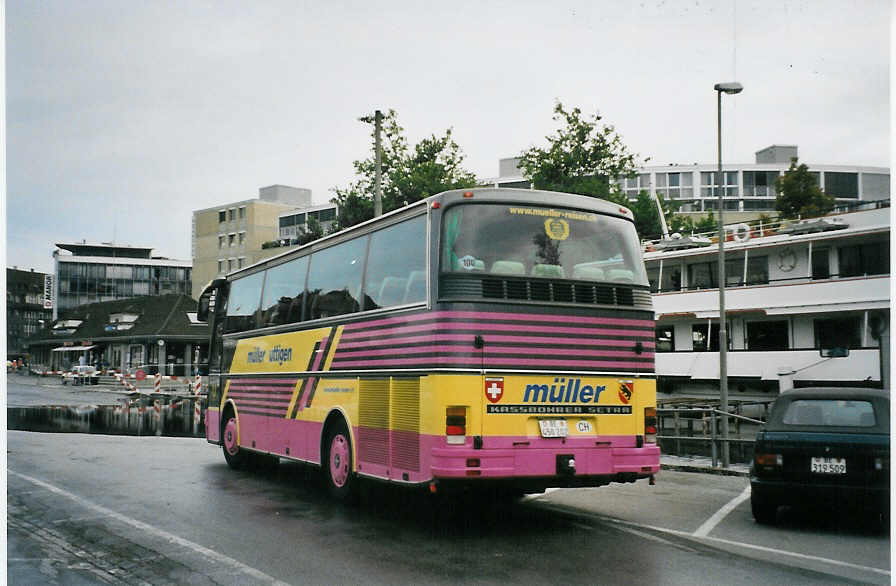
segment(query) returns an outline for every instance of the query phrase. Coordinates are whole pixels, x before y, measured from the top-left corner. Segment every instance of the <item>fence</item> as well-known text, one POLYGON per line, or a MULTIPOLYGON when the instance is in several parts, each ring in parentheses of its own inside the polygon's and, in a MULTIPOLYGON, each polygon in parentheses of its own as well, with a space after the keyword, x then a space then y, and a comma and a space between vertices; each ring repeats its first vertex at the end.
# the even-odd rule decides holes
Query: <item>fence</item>
MULTIPOLYGON (((711 456, 713 467, 717 466, 721 447, 723 440, 721 436, 721 420, 726 414, 714 405, 695 406, 686 404, 673 407, 661 407, 657 409, 658 423, 658 432, 657 439, 663 453, 678 455, 698 455, 711 456)), ((734 406, 735 412, 728 412, 729 426, 729 454, 732 462, 749 463, 752 459, 756 433, 766 419, 771 401, 751 403, 739 403, 734 406), (738 413, 747 407, 762 414, 761 419, 746 416, 738 413)))

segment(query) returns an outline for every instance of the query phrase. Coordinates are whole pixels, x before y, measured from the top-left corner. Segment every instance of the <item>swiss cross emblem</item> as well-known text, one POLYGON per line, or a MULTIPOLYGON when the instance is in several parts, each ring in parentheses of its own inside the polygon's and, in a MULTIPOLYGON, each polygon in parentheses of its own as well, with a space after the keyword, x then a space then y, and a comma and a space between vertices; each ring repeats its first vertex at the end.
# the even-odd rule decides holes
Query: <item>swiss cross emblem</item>
POLYGON ((624 404, 628 404, 632 397, 634 384, 632 380, 621 380, 618 394, 620 399, 624 404))
POLYGON ((503 395, 504 387, 504 382, 503 378, 485 378, 485 393, 486 397, 491 403, 495 403, 499 402, 503 395))

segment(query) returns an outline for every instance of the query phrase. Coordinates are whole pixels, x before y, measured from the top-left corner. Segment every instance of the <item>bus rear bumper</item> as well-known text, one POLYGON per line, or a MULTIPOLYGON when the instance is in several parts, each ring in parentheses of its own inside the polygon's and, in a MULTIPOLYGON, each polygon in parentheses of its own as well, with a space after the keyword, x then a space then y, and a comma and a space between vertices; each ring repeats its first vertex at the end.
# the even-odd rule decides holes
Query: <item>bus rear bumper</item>
POLYGON ((576 447, 567 445, 549 448, 501 449, 473 449, 460 446, 456 448, 433 448, 432 453, 432 472, 434 478, 453 479, 503 479, 534 477, 556 477, 559 483, 551 486, 594 486, 608 483, 618 476, 622 478, 645 478, 657 473, 660 468, 660 451, 656 445, 649 444, 643 447, 576 447), (587 478, 593 478, 590 482, 582 484, 587 478))

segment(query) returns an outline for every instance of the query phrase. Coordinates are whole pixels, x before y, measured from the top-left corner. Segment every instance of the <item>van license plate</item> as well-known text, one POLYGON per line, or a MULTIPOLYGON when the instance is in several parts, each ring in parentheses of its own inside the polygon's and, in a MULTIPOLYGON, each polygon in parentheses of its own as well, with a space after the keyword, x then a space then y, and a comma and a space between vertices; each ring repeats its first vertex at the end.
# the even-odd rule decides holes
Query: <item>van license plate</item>
POLYGON ((540 431, 543 438, 568 437, 568 425, 566 419, 540 419, 539 422, 540 431))
POLYGON ((810 471, 813 473, 839 475, 846 475, 846 462, 845 458, 824 458, 812 457, 810 464, 810 471))

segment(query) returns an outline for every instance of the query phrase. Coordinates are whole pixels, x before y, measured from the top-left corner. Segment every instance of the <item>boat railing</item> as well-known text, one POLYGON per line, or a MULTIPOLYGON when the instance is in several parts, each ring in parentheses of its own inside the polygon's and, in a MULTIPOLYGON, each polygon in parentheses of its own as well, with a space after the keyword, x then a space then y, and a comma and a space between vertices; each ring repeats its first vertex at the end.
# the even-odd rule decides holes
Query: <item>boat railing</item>
MULTIPOLYGON (((733 223, 726 225, 726 242, 730 241, 741 242, 753 238, 770 236, 787 233, 788 229, 809 220, 820 220, 852 212, 880 209, 890 207, 890 199, 872 201, 862 201, 843 203, 838 203, 831 212, 818 216, 797 217, 796 219, 783 219, 777 218, 769 220, 758 219, 733 223)), ((642 240, 642 248, 645 253, 665 249, 669 243, 683 236, 673 234, 671 238, 651 238, 642 240)), ((718 243, 718 228, 705 231, 691 231, 685 238, 708 245, 718 243)))

